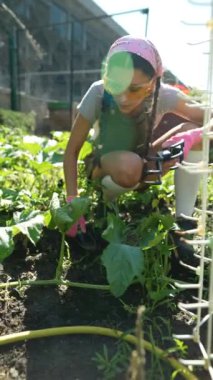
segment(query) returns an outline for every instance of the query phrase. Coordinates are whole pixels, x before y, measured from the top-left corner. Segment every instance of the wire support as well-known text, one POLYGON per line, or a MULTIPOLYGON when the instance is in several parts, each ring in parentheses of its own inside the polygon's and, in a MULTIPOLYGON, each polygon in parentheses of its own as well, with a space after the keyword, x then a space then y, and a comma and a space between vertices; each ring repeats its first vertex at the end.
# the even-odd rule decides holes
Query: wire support
MULTIPOLYGON (((181 303, 183 302, 178 303, 178 307, 180 304, 180 308, 187 310, 191 310, 199 308, 202 309, 208 309, 209 305, 209 304, 208 300, 206 303, 202 302, 192 303, 181 303)), ((200 320, 199 323, 200 325, 200 320)))

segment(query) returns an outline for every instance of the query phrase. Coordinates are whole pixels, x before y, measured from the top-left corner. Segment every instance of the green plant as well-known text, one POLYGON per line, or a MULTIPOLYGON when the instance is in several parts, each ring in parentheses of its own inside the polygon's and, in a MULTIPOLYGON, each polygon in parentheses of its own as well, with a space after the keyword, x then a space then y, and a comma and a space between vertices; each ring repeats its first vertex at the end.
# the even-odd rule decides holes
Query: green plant
POLYGON ((143 268, 143 255, 139 246, 134 247, 127 244, 123 243, 125 235, 125 226, 121 219, 112 213, 108 213, 107 217, 108 223, 106 230, 102 234, 103 238, 109 242, 109 244, 103 252, 101 260, 106 269, 107 273, 107 279, 110 285, 110 288, 113 294, 117 297, 121 296, 125 291, 130 284, 136 279, 140 279, 143 268))
POLYGON ((13 130, 12 131, 19 135, 26 133, 32 132, 35 128, 35 118, 36 116, 34 112, 26 113, 4 109, 0 109, 0 124, 2 124, 1 129, 1 133, 2 131, 2 126, 4 126, 4 129, 9 131, 13 130))
POLYGON ((173 225, 174 219, 169 215, 163 215, 158 211, 152 213, 147 217, 143 217, 131 222, 127 226, 119 216, 108 212, 107 219, 108 225, 101 236, 110 243, 104 250, 101 258, 102 262, 106 269, 108 281, 112 292, 116 297, 120 297, 132 283, 139 282, 145 289, 146 298, 143 301, 153 307, 169 297, 175 290, 169 275, 170 267, 171 246, 168 242, 168 230, 173 225))
POLYGON ((106 345, 104 343, 103 347, 102 352, 96 352, 94 358, 91 359, 96 363, 97 367, 97 369, 101 372, 103 380, 112 380, 116 378, 116 376, 127 370, 127 369, 129 358, 131 351, 130 347, 127 343, 123 341, 119 341, 117 347, 116 352, 110 354, 106 345))
MULTIPOLYGON (((59 327, 43 329, 31 331, 27 331, 15 333, 0 337, 0 345, 10 344, 31 339, 37 339, 42 337, 46 337, 62 335, 69 334, 94 334, 121 339, 128 343, 136 345, 138 343, 137 339, 134 335, 126 334, 119 330, 96 326, 62 326, 64 327, 59 327)), ((169 363, 171 367, 181 374, 183 378, 190 380, 199 380, 188 368, 184 366, 180 363, 173 357, 169 356, 162 350, 157 347, 151 343, 143 340, 143 344, 145 349, 151 352, 154 352, 156 356, 169 363)))
MULTIPOLYGON (((147 349, 154 348, 156 342, 165 348, 163 353, 152 354, 152 371, 149 376, 163 378, 161 359, 171 359, 171 352, 177 357, 186 355, 187 347, 180 341, 171 340, 171 318, 167 319, 161 313, 156 319, 156 313, 162 308, 168 314, 176 309, 175 298, 171 297, 176 293, 170 274, 170 257, 172 248, 168 241, 168 232, 174 221, 172 216, 174 200, 173 172, 167 175, 160 186, 151 186, 148 191, 141 194, 136 192, 130 192, 120 197, 116 203, 110 205, 102 204, 103 211, 99 218, 96 208, 100 206, 99 190, 86 180, 83 158, 90 151, 91 147, 88 142, 82 149, 79 161, 80 177, 79 181, 82 198, 77 198, 70 206, 65 203, 62 167, 63 155, 69 133, 54 132, 51 139, 37 137, 24 132, 24 128, 12 127, 12 120, 10 126, 2 126, 0 137, 0 230, 0 255, 3 262, 13 251, 16 235, 23 235, 36 246, 42 232, 43 226, 56 230, 60 232, 61 244, 58 263, 54 278, 41 280, 19 280, 0 284, 0 289, 15 288, 20 289, 24 286, 62 285, 89 289, 99 289, 109 292, 109 286, 66 281, 66 270, 70 263, 65 236, 65 232, 78 218, 80 214, 86 212, 89 226, 99 232, 108 244, 101 257, 103 278, 107 277, 112 294, 118 297, 124 309, 132 315, 136 313, 137 307, 135 299, 129 300, 127 291, 130 285, 139 284, 136 288, 143 302, 146 306, 145 330, 151 343, 147 349), (49 201, 53 194, 50 208, 49 201)), ((96 353, 95 360, 103 374, 112 378, 124 370, 127 361, 125 357, 125 349, 119 346, 124 344, 119 342, 116 352, 109 351, 106 345, 101 353, 96 353)), ((78 265, 82 265, 82 271, 92 270, 93 261, 88 254, 88 260, 80 259, 78 265)), ((175 361, 173 378, 182 370, 175 361)), ((212 201, 212 178, 209 178, 209 200, 212 201)), ((23 339, 27 339, 28 334, 20 333, 23 339)), ((207 231, 207 236, 211 239, 211 231, 207 231)), ((95 258, 97 264, 101 252, 95 258)), ((202 197, 198 197, 199 205, 202 197)), ((207 228, 211 229, 210 222, 207 228)), ((65 333, 70 333, 65 329, 65 333)))
POLYGON ((60 253, 58 264, 56 271, 56 280, 60 280, 62 275, 64 259, 65 251, 65 235, 71 226, 76 223, 76 222, 86 211, 88 207, 88 198, 75 198, 72 202, 65 205, 61 207, 59 198, 57 193, 54 193, 50 205, 50 210, 51 218, 49 222, 49 228, 53 228, 57 227, 60 230, 62 237, 60 253))
POLYGON ((39 239, 44 225, 44 216, 38 211, 25 211, 23 212, 14 214, 13 218, 8 222, 8 226, 4 227, 0 227, 0 262, 2 262, 13 252, 14 248, 14 238, 17 234, 21 233, 27 236, 28 239, 35 245, 39 239))
MULTIPOLYGON (((150 310, 147 310, 148 314, 145 313, 144 320, 144 329, 146 332, 146 337, 151 343, 154 347, 156 344, 165 347, 165 354, 170 355, 175 355, 179 357, 185 357, 187 353, 188 347, 183 341, 173 338, 171 329, 171 325, 170 321, 166 318, 160 316, 150 315, 149 317, 150 310)), ((149 364, 146 375, 148 379, 153 380, 159 378, 163 380, 167 380, 170 372, 170 368, 166 368, 162 366, 162 360, 161 362, 153 349, 149 356, 149 364)), ((172 380, 179 372, 179 370, 172 372, 171 376, 172 380)))

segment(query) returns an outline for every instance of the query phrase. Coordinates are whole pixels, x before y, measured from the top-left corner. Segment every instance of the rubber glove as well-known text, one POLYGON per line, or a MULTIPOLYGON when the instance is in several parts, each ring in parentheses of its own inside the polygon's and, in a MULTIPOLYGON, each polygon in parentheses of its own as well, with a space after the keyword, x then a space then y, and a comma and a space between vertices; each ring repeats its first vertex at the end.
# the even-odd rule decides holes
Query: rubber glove
POLYGON ((202 141, 202 136, 203 130, 200 128, 196 128, 198 129, 191 130, 184 132, 179 133, 173 136, 167 140, 162 144, 162 147, 165 148, 170 146, 181 141, 182 140, 184 140, 184 158, 186 158, 193 145, 198 143, 202 141))
MULTIPOLYGON (((70 237, 75 237, 77 234, 79 228, 81 232, 86 233, 86 222, 84 217, 82 215, 77 222, 66 232, 66 235, 70 237)), ((77 197, 75 196, 68 196, 66 199, 67 203, 73 202, 72 201, 73 199, 77 197)))

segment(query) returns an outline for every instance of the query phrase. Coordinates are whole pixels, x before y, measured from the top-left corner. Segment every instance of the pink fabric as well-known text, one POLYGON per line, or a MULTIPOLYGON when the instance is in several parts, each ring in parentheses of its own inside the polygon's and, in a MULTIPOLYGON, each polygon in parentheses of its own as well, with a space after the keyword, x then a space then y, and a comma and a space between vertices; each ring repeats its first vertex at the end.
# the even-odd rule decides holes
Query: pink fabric
POLYGON ((77 197, 74 195, 70 195, 69 197, 68 195, 66 199, 67 203, 69 203, 75 198, 77 197))
MULTIPOLYGON (((77 234, 79 228, 81 230, 81 232, 86 233, 86 222, 84 217, 82 215, 79 220, 66 232, 66 235, 70 237, 75 237, 77 234)), ((66 200, 68 204, 69 203, 73 201, 72 200, 76 197, 74 196, 68 196, 66 200)))
POLYGON ((146 60, 151 64, 154 69, 157 76, 161 76, 163 71, 162 63, 161 58, 156 48, 152 43, 152 42, 146 39, 142 39, 142 38, 129 35, 126 35, 116 40, 112 45, 109 50, 108 54, 108 58, 112 56, 114 53, 119 52, 127 51, 128 52, 134 53, 140 56, 146 60))
POLYGON ((181 141, 182 140, 184 140, 184 158, 186 158, 193 145, 194 145, 202 141, 202 134, 203 132, 201 128, 198 128, 190 131, 179 133, 173 136, 167 140, 162 144, 163 148, 165 148, 181 141))

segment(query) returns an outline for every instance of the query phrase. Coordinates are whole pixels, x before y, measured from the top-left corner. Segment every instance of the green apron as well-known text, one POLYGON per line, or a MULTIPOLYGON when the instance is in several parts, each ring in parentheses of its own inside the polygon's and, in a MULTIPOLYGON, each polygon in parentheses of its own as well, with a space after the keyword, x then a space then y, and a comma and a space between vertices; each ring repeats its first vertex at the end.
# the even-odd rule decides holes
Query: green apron
POLYGON ((99 158, 100 157, 105 154, 110 152, 123 150, 126 151, 134 151, 136 147, 137 143, 137 132, 134 119, 131 118, 121 113, 117 105, 116 105, 113 100, 113 104, 105 108, 101 113, 99 124, 100 130, 99 135, 95 141, 96 152, 99 158))

